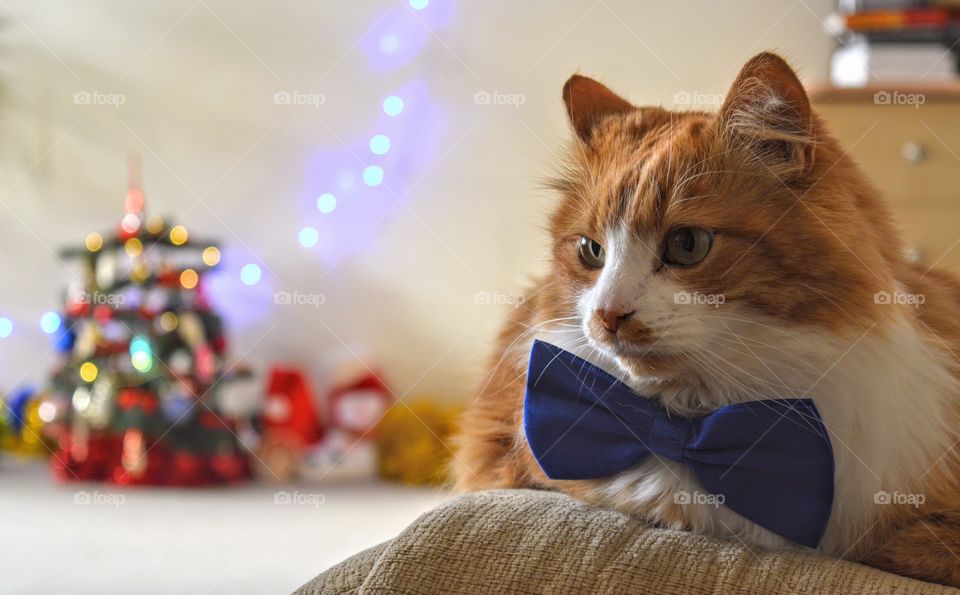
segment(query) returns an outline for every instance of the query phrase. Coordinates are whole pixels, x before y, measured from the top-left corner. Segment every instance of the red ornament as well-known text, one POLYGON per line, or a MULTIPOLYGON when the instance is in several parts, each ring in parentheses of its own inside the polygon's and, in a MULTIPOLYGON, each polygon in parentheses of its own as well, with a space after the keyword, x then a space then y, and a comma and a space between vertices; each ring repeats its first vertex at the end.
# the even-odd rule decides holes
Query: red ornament
POLYGON ((214 351, 210 345, 202 344, 195 349, 195 370, 200 383, 205 385, 212 382, 217 368, 214 351))
POLYGON ((90 304, 79 300, 73 299, 66 304, 66 311, 69 316, 74 317, 80 317, 85 316, 89 309, 90 304))
POLYGON ((121 446, 120 465, 115 465, 107 480, 122 485, 157 485, 166 483, 169 466, 167 452, 162 444, 151 443, 146 439, 141 431, 136 429, 129 429, 123 433, 121 446))
POLYGON ((210 461, 211 468, 218 477, 230 481, 236 481, 242 479, 247 476, 247 466, 245 458, 238 454, 217 454, 212 457, 210 461))
POLYGON ((93 313, 96 320, 102 324, 104 324, 109 321, 113 316, 113 311, 111 307, 104 304, 102 304, 95 307, 93 313))
POLYGON ((144 411, 149 414, 153 414, 157 411, 158 405, 157 397, 151 392, 138 388, 127 388, 122 390, 117 399, 117 403, 120 408, 124 410, 130 410, 136 407, 140 407, 144 411))
POLYGON ((224 427, 225 425, 217 415, 208 410, 204 410, 199 415, 199 421, 202 426, 209 429, 214 429, 224 427))
POLYGON ((167 478, 167 483, 174 485, 196 485, 204 483, 204 463, 202 458, 189 452, 176 452, 171 456, 169 474, 167 478))

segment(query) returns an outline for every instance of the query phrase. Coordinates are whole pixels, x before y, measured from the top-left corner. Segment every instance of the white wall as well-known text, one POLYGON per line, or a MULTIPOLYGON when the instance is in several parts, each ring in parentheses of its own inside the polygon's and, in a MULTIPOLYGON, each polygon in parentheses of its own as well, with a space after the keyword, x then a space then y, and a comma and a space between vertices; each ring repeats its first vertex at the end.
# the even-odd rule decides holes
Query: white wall
POLYGON ((598 77, 637 102, 671 103, 676 92, 722 93, 744 59, 769 47, 784 52, 809 80, 824 78, 831 44, 820 23, 834 4, 828 0, 714 2, 556 1, 490 2, 437 0, 412 17, 406 1, 337 2, 224 0, 68 1, 7 0, 1 7, 0 58, 7 94, 0 131, 0 314, 16 322, 13 336, 0 340, 0 390, 26 381, 41 382, 53 359, 37 323, 44 310, 55 309, 65 272, 52 250, 117 223, 125 190, 125 158, 130 148, 141 152, 150 210, 174 215, 195 234, 219 238, 234 257, 221 282, 231 309, 248 305, 252 313, 234 318, 233 352, 260 368, 272 361, 300 362, 318 376, 324 361, 355 355, 385 370, 399 394, 465 397, 505 309, 474 304, 476 291, 517 293, 528 274, 542 266, 544 237, 540 227, 552 197, 539 187, 568 131, 558 94, 566 77, 578 70, 598 77), (333 182, 331 163, 356 171, 372 160, 363 143, 385 119, 378 110, 382 96, 411 84, 419 84, 429 104, 395 135, 384 186, 323 217, 310 205, 317 192, 333 182), (424 45, 408 65, 376 72, 364 52, 396 15, 400 40, 420 39, 424 45), (324 293, 327 302, 319 309, 272 306, 272 291, 279 289, 324 293), (280 89, 324 94, 321 107, 275 105, 272 94, 280 89), (122 94, 126 102, 119 108, 74 104, 77 90, 122 94), (524 95, 523 106, 475 105, 474 93, 485 90, 524 95), (236 264, 258 260, 265 270, 262 286, 247 288, 236 281, 236 264), (324 240, 313 250, 297 245, 297 230, 307 224, 320 227, 324 240))

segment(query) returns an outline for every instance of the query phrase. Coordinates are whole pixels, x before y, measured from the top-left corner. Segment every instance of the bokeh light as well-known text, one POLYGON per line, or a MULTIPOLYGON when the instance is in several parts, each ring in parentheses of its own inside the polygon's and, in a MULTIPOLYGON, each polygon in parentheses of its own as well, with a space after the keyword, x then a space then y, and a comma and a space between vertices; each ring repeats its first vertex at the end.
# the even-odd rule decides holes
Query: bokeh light
POLYGON ((321 213, 328 214, 332 212, 336 209, 337 203, 335 196, 330 193, 323 193, 317 198, 317 202, 316 204, 317 208, 321 213))
POLYGON ((40 418, 43 422, 48 423, 52 422, 56 418, 57 410, 56 405, 55 405, 49 401, 43 401, 38 407, 37 411, 40 418))
POLYGON ((96 252, 101 249, 103 244, 103 238, 99 233, 93 232, 86 236, 85 241, 85 245, 87 249, 91 252, 96 252))
POLYGON ((429 5, 429 0, 409 0, 409 6, 416 10, 422 10, 429 5))
POLYGON ((256 264, 251 263, 245 265, 241 268, 240 275, 241 280, 245 285, 252 286, 257 284, 261 280, 262 274, 260 267, 256 264))
POLYGON ((391 95, 384 99, 383 104, 383 109, 386 114, 391 116, 395 116, 401 113, 404 108, 404 102, 402 98, 395 95, 391 95))
POLYGON ((137 238, 130 238, 125 242, 124 247, 125 251, 130 258, 135 258, 139 256, 143 253, 143 245, 141 241, 137 238))
POLYGON ((163 230, 165 224, 162 216, 156 215, 151 215, 147 220, 146 224, 146 228, 148 232, 154 235, 160 234, 163 230))
POLYGON ((43 314, 40 320, 40 326, 42 331, 47 334, 52 334, 56 332, 61 328, 62 320, 59 314, 52 311, 50 311, 43 314))
POLYGON ((366 185, 373 187, 380 185, 383 182, 384 174, 383 170, 380 166, 372 165, 365 168, 363 174, 363 179, 366 185))
POLYGON ((12 322, 9 318, 5 317, 0 317, 0 338, 7 338, 12 334, 14 326, 12 322))
POLYGON ((216 266, 220 262, 221 258, 221 253, 219 249, 213 246, 210 246, 205 249, 202 254, 202 259, 205 264, 210 267, 216 266))
POLYGON ((183 288, 188 289, 192 289, 196 287, 199 279, 199 277, 196 271, 192 269, 186 269, 181 272, 180 278, 180 282, 183 288))
POLYGON ((135 213, 128 213, 121 219, 121 229, 125 232, 131 234, 135 233, 139 229, 141 222, 141 216, 135 213))
POLYGON ((319 240, 319 233, 314 227, 305 227, 300 230, 298 237, 299 242, 303 247, 310 248, 316 246, 319 240))
POLYGON ((387 153, 391 146, 391 140, 385 135, 381 134, 377 134, 370 139, 369 146, 371 152, 377 155, 383 155, 387 153))
POLYGON ((178 325, 178 317, 173 311, 168 311, 163 313, 160 317, 159 323, 162 330, 170 332, 176 329, 178 325))
POLYGON ((149 372, 153 366, 153 358, 152 349, 148 339, 143 336, 137 336, 132 339, 129 348, 132 366, 141 373, 149 372))
POLYGON ((95 381, 99 373, 97 366, 91 362, 85 362, 80 366, 79 373, 82 379, 86 382, 91 383, 95 381))
POLYGON ((392 53, 396 52, 400 45, 399 38, 393 34, 386 34, 379 39, 379 46, 382 51, 386 53, 392 53))
POLYGON ((150 277, 150 270, 147 264, 140 259, 133 267, 131 271, 131 279, 136 283, 143 283, 150 277))
POLYGON ((175 245, 182 245, 187 242, 188 238, 188 232, 186 228, 181 225, 177 225, 171 229, 169 235, 171 243, 175 245))

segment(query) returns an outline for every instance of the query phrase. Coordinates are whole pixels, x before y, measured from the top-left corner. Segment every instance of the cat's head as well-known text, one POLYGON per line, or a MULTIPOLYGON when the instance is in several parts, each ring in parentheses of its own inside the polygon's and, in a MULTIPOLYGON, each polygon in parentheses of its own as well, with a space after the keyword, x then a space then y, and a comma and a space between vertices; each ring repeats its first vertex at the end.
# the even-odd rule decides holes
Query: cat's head
POLYGON ((836 338, 863 330, 879 316, 874 293, 891 286, 890 263, 897 259, 901 247, 881 204, 812 111, 804 86, 784 60, 765 52, 745 63, 718 112, 674 112, 657 107, 636 107, 592 79, 574 75, 563 88, 563 98, 576 137, 565 166, 554 185, 563 197, 551 218, 554 284, 559 287, 557 315, 575 314, 590 345, 610 357, 635 378, 655 378, 667 382, 739 377, 736 361, 769 359, 770 350, 783 353, 783 367, 804 365, 805 351, 821 349, 809 337, 836 338))

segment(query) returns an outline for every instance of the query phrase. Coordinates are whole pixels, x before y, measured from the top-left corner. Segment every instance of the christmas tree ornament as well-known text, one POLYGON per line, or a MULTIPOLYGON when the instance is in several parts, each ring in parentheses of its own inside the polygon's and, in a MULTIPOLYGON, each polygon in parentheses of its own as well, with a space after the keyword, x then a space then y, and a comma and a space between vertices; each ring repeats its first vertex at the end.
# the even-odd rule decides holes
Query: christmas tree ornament
POLYGON ((178 349, 172 352, 168 359, 167 364, 168 368, 176 377, 185 377, 191 374, 194 367, 194 361, 190 351, 186 349, 178 349))
POLYGON ((201 384, 208 384, 212 382, 218 366, 218 362, 211 346, 206 344, 202 344, 197 346, 194 352, 196 373, 197 378, 201 384))
POLYGON ((102 288, 109 288, 113 286, 116 273, 116 256, 111 252, 107 252, 99 254, 96 260, 95 271, 95 280, 97 285, 102 288))
POLYGON ((83 325, 76 339, 76 343, 73 351, 73 355, 80 359, 86 359, 93 356, 99 340, 99 325, 91 323, 83 325))
POLYGON ((160 392, 160 407, 165 417, 170 423, 175 424, 183 423, 187 419, 196 404, 196 399, 191 395, 189 390, 185 387, 183 382, 177 381, 178 382, 166 384, 164 389, 160 392))
POLYGON ((147 218, 146 227, 147 232, 153 236, 161 235, 166 226, 163 217, 158 215, 152 215, 147 218))
POLYGON ((195 350, 205 339, 204 327, 200 318, 196 313, 187 311, 181 314, 179 320, 178 331, 185 344, 195 350))
POLYGON ((129 430, 123 434, 121 466, 132 478, 140 478, 145 474, 147 466, 146 449, 142 432, 138 430, 129 430))
MULTIPOLYGON (((114 397, 116 393, 116 379, 114 373, 107 373, 100 376, 93 384, 89 394, 89 405, 85 409, 82 415, 92 428, 100 430, 109 426, 114 409, 114 397)), ((78 391, 86 387, 78 387, 78 391)), ((73 398, 76 399, 76 391, 73 398)))

